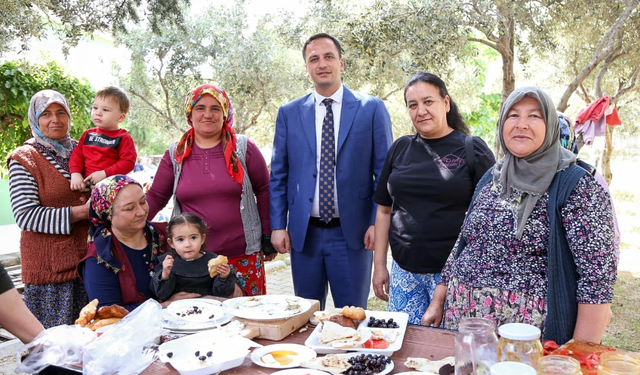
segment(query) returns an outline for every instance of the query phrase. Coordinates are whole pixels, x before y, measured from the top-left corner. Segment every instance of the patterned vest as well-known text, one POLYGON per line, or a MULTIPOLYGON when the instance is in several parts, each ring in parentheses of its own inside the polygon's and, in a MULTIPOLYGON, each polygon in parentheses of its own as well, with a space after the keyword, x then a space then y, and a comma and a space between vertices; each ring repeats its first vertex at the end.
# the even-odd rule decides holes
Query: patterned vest
MULTIPOLYGON (((78 277, 76 270, 76 264, 87 254, 87 237, 89 226, 89 221, 73 223, 71 235, 61 235, 32 232, 23 230, 21 234, 21 246, 22 282, 32 284, 59 283, 69 281, 78 277)), ((78 192, 70 190, 70 183, 41 153, 31 146, 21 146, 12 152, 8 158, 18 161, 34 178, 37 184, 40 203, 43 207, 61 208, 81 205, 86 203, 88 196, 78 192)))

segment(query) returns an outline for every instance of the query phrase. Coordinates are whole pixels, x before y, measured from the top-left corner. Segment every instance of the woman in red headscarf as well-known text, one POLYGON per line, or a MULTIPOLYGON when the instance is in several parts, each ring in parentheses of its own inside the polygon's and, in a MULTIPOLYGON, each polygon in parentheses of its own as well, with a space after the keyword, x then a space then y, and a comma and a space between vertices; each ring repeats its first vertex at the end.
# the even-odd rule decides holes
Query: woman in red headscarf
POLYGON ((269 203, 269 174, 266 163, 257 146, 245 136, 237 135, 233 128, 233 109, 226 93, 214 85, 206 84, 195 88, 185 97, 185 114, 190 128, 178 142, 172 144, 161 162, 147 197, 149 204, 149 218, 153 218, 168 202, 173 195, 173 215, 182 212, 191 212, 201 217, 208 225, 206 236, 206 250, 228 257, 232 270, 237 276, 241 287, 237 287, 234 296, 266 294, 264 263, 277 255, 270 242, 269 203))

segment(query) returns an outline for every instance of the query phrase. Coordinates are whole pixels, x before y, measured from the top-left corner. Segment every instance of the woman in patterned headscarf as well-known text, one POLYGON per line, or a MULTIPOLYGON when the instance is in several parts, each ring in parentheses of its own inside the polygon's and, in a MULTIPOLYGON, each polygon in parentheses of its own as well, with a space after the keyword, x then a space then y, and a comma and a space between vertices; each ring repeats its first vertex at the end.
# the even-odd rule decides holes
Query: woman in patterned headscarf
POLYGON ((155 297, 149 287, 157 256, 164 252, 166 223, 153 224, 147 221, 148 205, 141 185, 130 177, 123 175, 116 175, 107 178, 95 185, 91 195, 89 240, 87 254, 78 265, 78 271, 83 277, 90 301, 98 298, 99 306, 117 304, 132 310, 148 299, 155 297))
POLYGON ((68 172, 69 157, 77 142, 70 137, 71 114, 66 100, 62 94, 52 90, 42 90, 31 98, 28 114, 29 123, 33 137, 15 150, 8 156, 10 197, 14 216, 18 225, 22 229, 21 244, 22 280, 24 284, 24 300, 28 307, 46 328, 63 324, 73 324, 80 310, 88 302, 85 289, 76 272, 75 265, 86 253, 86 240, 89 210, 86 204, 88 195, 69 190, 70 176, 68 172))
POLYGON ((191 212, 202 218, 208 224, 206 250, 228 257, 232 270, 238 277, 238 282, 241 286, 237 287, 233 296, 266 294, 264 266, 264 261, 273 259, 276 254, 270 242, 269 201, 269 173, 264 159, 256 145, 244 136, 236 134, 233 128, 233 109, 226 93, 214 85, 206 84, 195 88, 185 97, 185 114, 190 128, 177 143, 172 144, 161 162, 151 188, 148 192, 149 208, 149 218, 153 217, 174 197, 173 215, 182 212, 191 212))
POLYGON ((457 329, 463 317, 486 317, 499 325, 516 322, 540 327, 543 337, 563 344, 573 338, 599 343, 611 317, 610 307, 616 275, 612 214, 609 195, 588 172, 575 164, 576 155, 561 146, 558 116, 551 98, 538 87, 523 87, 512 92, 504 103, 498 122, 499 139, 505 155, 478 183, 458 239, 445 266, 433 300, 422 320, 425 325, 442 323, 446 329, 457 329))

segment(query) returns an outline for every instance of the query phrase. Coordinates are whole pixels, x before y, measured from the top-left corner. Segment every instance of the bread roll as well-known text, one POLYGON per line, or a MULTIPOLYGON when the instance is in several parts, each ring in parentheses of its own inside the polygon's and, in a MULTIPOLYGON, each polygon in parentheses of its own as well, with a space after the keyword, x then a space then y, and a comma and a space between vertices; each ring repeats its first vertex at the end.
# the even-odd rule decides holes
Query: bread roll
POLYGON ((342 311, 342 315, 351 319, 359 321, 366 319, 366 315, 364 309, 360 307, 349 306, 345 306, 342 311))
POLYGON ((91 326, 91 329, 95 331, 99 328, 117 323, 122 319, 120 318, 110 318, 106 319, 103 319, 99 320, 91 326))
POLYGON ((208 270, 211 278, 214 278, 218 274, 217 270, 217 266, 222 264, 226 264, 228 263, 228 259, 227 257, 222 255, 218 255, 216 258, 209 260, 208 265, 208 270))
POLYGON ((95 299, 84 307, 82 309, 80 312, 79 317, 74 323, 82 326, 86 326, 94 318, 96 314, 96 310, 98 303, 98 299, 95 299))
POLYGON ((109 306, 104 306, 97 310, 95 317, 100 319, 117 318, 122 318, 129 314, 128 310, 121 306, 116 304, 109 306))

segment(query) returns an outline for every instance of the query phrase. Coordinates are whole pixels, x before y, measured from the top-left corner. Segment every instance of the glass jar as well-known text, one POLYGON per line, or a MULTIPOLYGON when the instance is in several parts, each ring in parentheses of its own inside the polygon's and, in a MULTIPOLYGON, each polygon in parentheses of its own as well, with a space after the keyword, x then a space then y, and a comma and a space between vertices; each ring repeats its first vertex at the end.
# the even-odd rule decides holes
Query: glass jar
POLYGON ((579 361, 568 356, 560 355, 550 355, 542 357, 538 360, 537 369, 537 375, 582 375, 581 368, 579 361))
POLYGON ((498 353, 498 362, 508 361, 524 363, 534 368, 537 366, 538 361, 543 355, 543 348, 540 339, 541 332, 539 328, 531 325, 520 323, 509 323, 503 325, 498 328, 498 332, 500 336, 497 353, 498 353))
POLYGON ((597 371, 597 375, 640 375, 640 362, 634 357, 624 353, 610 352, 605 352, 600 357, 600 364, 597 371))
POLYGON ((489 375, 491 366, 497 362, 497 349, 498 339, 495 332, 495 325, 492 321, 482 318, 465 318, 460 321, 458 332, 455 341, 455 375, 489 375))
POLYGON ((490 371, 490 375, 536 375, 536 370, 532 367, 523 363, 506 361, 497 363, 491 366, 490 371))

